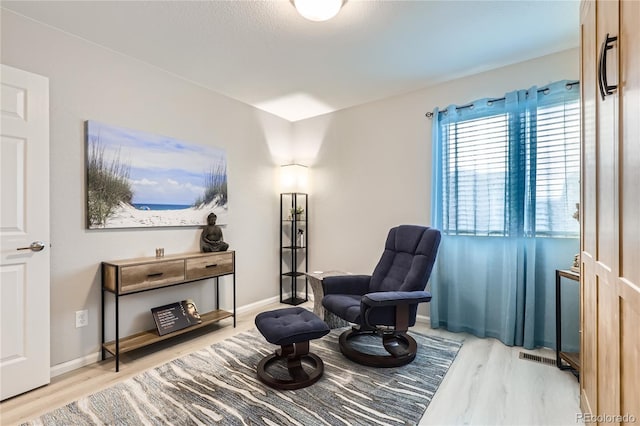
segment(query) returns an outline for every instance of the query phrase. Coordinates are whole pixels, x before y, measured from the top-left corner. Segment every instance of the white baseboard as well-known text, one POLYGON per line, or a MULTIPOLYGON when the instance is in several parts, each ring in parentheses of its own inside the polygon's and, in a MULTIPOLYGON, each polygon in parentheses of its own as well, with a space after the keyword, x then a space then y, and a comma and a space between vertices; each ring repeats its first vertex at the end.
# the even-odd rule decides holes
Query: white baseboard
POLYGON ((257 310, 262 307, 275 303, 279 302, 279 296, 275 296, 270 298, 261 300, 250 304, 241 306, 236 308, 236 313, 239 314, 245 313, 253 310, 257 310))
MULTIPOLYGON (((99 350, 98 352, 92 353, 80 358, 75 359, 51 366, 50 371, 50 377, 52 378, 77 369, 101 361, 101 353, 99 350)), ((266 299, 236 308, 236 314, 242 314, 250 311, 257 310, 262 307, 279 302, 279 296, 275 296, 270 298, 266 299)))
POLYGON ((100 361, 101 359, 101 355, 100 351, 88 355, 62 363, 52 366, 50 370, 50 377, 52 378, 77 369, 100 361))
POLYGON ((424 323, 428 325, 430 325, 430 317, 428 316, 421 315, 417 315, 416 320, 418 322, 424 323))

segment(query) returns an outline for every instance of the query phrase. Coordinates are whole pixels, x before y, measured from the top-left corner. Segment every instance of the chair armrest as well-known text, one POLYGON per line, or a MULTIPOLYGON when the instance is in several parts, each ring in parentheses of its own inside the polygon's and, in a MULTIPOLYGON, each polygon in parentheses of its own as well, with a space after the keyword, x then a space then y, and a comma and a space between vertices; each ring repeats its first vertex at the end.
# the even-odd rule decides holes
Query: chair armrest
POLYGON ((389 292, 377 292, 365 294, 361 302, 371 307, 390 306, 404 304, 411 305, 430 301, 432 297, 430 293, 425 291, 414 291, 408 292, 393 291, 389 292))
POLYGON ((325 277, 322 281, 324 295, 333 294, 340 294, 363 295, 369 291, 370 275, 344 275, 342 276, 335 276, 325 277))

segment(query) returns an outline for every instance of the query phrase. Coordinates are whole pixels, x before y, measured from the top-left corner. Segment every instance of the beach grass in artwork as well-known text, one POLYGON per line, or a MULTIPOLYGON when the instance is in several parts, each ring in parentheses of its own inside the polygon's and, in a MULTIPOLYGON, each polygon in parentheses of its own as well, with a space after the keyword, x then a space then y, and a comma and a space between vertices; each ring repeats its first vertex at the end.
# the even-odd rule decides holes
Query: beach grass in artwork
POLYGON ((199 226, 205 224, 207 216, 213 212, 218 216, 218 224, 224 224, 228 207, 227 178, 227 164, 225 151, 215 147, 194 144, 171 138, 113 126, 94 121, 86 121, 87 181, 87 220, 89 228, 116 228, 170 226, 199 226))

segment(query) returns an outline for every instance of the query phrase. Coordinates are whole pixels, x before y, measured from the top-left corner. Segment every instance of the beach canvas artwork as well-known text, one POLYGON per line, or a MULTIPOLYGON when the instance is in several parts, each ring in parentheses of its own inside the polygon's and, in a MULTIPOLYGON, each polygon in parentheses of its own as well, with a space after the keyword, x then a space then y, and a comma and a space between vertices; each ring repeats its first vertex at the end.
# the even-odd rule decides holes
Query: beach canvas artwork
POLYGON ((215 147, 195 144, 176 139, 118 127, 94 121, 86 121, 87 223, 90 229, 148 227, 198 226, 206 224, 207 216, 213 212, 218 216, 217 224, 225 224, 228 210, 226 151, 215 147))

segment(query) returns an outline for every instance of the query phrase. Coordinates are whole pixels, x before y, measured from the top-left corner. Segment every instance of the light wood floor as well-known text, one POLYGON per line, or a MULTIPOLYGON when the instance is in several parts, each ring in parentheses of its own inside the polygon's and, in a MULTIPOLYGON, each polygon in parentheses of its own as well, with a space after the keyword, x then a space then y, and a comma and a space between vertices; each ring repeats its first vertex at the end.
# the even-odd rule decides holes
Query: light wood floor
MULTIPOLYGON (((493 339, 479 339, 469 335, 429 329, 428 325, 418 323, 412 330, 438 335, 464 341, 463 346, 423 417, 420 424, 441 425, 567 425, 578 424, 579 402, 579 383, 574 376, 559 369, 519 358, 520 348, 508 347, 493 339)), ((120 373, 114 373, 114 364, 112 360, 96 363, 54 378, 48 385, 0 403, 0 424, 6 426, 18 424, 75 400, 84 395, 95 392, 148 369, 222 340, 231 335, 254 328, 254 317, 257 312, 238 315, 237 328, 232 328, 230 319, 223 321, 222 325, 204 329, 157 344, 152 347, 121 356, 120 373)), ((547 350, 527 351, 554 359, 554 352, 547 350)), ((260 310, 274 309, 284 305, 273 305, 260 310)))

